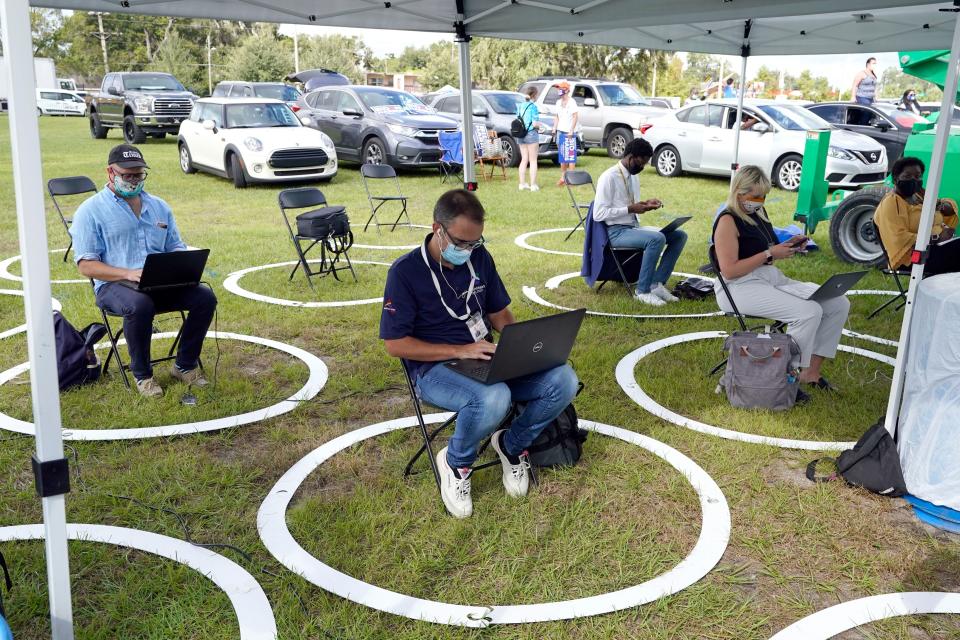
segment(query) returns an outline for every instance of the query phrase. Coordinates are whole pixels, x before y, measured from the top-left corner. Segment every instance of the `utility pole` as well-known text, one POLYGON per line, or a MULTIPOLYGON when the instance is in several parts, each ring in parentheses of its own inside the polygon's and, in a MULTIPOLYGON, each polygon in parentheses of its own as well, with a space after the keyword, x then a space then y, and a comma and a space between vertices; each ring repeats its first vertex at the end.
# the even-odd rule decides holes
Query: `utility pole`
POLYGON ((94 37, 99 37, 102 51, 104 70, 104 74, 108 74, 109 70, 108 55, 106 42, 108 35, 104 30, 102 16, 102 12, 98 12, 96 13, 99 31, 93 34, 94 37))
POLYGON ((656 91, 657 81, 657 72, 658 68, 657 61, 657 55, 653 53, 653 69, 651 91, 651 97, 655 97, 657 95, 656 91))
POLYGON ((300 69, 299 54, 298 30, 295 25, 293 34, 294 56, 294 61, 295 73, 299 73, 300 69))
POLYGON ((208 90, 208 95, 212 95, 212 57, 211 36, 211 32, 208 30, 206 37, 207 59, 208 90))

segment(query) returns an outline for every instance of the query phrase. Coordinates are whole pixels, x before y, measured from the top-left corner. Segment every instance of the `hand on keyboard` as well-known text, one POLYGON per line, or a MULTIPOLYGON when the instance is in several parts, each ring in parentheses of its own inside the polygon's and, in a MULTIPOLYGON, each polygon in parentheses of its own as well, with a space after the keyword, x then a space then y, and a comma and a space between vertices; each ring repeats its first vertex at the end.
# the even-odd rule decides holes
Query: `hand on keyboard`
POLYGON ((473 343, 459 346, 457 358, 464 359, 490 360, 496 348, 495 344, 484 340, 473 343))

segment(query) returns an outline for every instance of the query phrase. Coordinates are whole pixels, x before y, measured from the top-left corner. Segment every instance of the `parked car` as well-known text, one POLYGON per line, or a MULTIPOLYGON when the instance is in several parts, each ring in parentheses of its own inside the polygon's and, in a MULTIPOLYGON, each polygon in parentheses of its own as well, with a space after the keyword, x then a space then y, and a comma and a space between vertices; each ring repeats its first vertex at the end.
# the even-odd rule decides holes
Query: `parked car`
MULTIPOLYGON (((660 175, 670 177, 679 175, 682 171, 714 175, 730 175, 733 158, 733 144, 737 105, 734 99, 699 102, 650 122, 643 135, 654 148, 653 164, 660 175)), ((749 129, 741 131, 739 163, 762 166, 779 188, 795 192, 799 187, 807 131, 832 128, 830 124, 801 106, 784 101, 762 100, 744 101, 744 123, 748 116, 757 120, 749 129)), ((826 168, 826 179, 833 187, 852 187, 883 182, 888 164, 883 146, 864 135, 842 130, 833 130, 826 168)))
POLYGON ((344 85, 349 85, 350 81, 348 77, 330 69, 321 68, 315 69, 303 70, 297 73, 290 74, 284 79, 289 82, 297 82, 303 85, 305 92, 310 92, 323 86, 344 85))
POLYGON ((679 104, 679 99, 674 100, 670 98, 656 97, 643 97, 642 99, 652 106, 667 109, 675 109, 679 104))
MULTIPOLYGON (((921 102, 919 104, 922 114, 926 113, 933 114, 938 113, 941 109, 941 102, 921 102)), ((954 106, 952 120, 952 125, 956 125, 960 124, 960 107, 954 106)))
MULTIPOLYGON (((525 95, 517 92, 488 90, 474 90, 472 95, 474 123, 484 123, 487 128, 493 130, 500 139, 508 160, 508 166, 515 167, 520 163, 520 153, 517 141, 511 136, 510 129, 511 122, 515 119, 516 107, 526 101, 525 95)), ((450 92, 434 96, 431 105, 441 114, 462 122, 461 103, 460 92, 450 92)), ((539 133, 539 157, 548 157, 557 153, 557 147, 551 132, 554 122, 554 116, 542 113, 539 121, 548 126, 539 133)))
POLYGON ((520 86, 519 91, 524 94, 529 87, 536 87, 538 91, 537 102, 541 113, 555 113, 555 106, 559 98, 557 84, 566 80, 571 86, 571 96, 579 106, 579 123, 585 148, 604 147, 610 157, 621 158, 627 143, 641 134, 641 127, 650 120, 668 113, 667 109, 650 105, 630 84, 599 79, 583 78, 564 78, 551 76, 532 79, 520 86))
POLYGON ((85 100, 79 94, 69 91, 45 89, 36 89, 38 115, 66 115, 85 116, 87 106, 85 100))
POLYGON ((862 134, 875 140, 885 147, 888 163, 888 172, 894 162, 901 157, 907 139, 914 124, 925 123, 926 119, 911 112, 897 109, 895 105, 877 102, 871 105, 862 105, 844 102, 831 102, 807 105, 808 109, 837 128, 862 134))
POLYGON ((139 144, 145 142, 147 136, 162 138, 168 133, 176 133, 182 121, 189 116, 197 95, 188 91, 173 75, 156 72, 123 72, 105 74, 100 90, 92 93, 89 103, 89 124, 92 138, 105 139, 110 128, 122 128, 125 141, 130 144, 139 144))
POLYGON ((181 124, 178 137, 180 167, 187 175, 200 170, 231 179, 237 188, 243 188, 252 182, 277 182, 319 180, 328 181, 336 175, 338 162, 333 143, 327 135, 306 126, 283 101, 255 98, 207 98, 196 101, 188 119, 181 124))
POLYGON ((284 101, 296 112, 300 108, 297 102, 302 94, 300 90, 293 86, 280 82, 254 82, 232 81, 222 81, 217 84, 210 97, 254 97, 275 99, 284 101))
POLYGON ((300 99, 301 114, 311 118, 312 126, 327 134, 333 140, 339 159, 363 163, 381 164, 385 163, 395 167, 406 166, 411 167, 438 166, 442 152, 438 140, 438 132, 455 130, 458 124, 455 120, 437 114, 435 110, 407 92, 383 87, 349 85, 325 87, 307 94, 300 99))

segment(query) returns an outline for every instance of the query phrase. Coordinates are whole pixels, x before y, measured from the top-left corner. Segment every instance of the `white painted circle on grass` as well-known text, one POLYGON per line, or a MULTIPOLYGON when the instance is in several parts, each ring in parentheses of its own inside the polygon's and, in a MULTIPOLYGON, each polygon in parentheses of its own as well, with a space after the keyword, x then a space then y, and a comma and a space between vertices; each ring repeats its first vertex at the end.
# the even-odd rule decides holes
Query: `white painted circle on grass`
MULTIPOLYGON (((669 422, 695 431, 732 440, 758 444, 765 444, 785 448, 811 450, 845 450, 853 447, 854 442, 841 442, 797 440, 743 433, 703 423, 676 413, 654 401, 637 383, 634 373, 636 365, 644 358, 669 346, 706 339, 720 339, 729 336, 725 331, 707 331, 676 335, 656 341, 635 350, 620 360, 616 368, 616 378, 621 387, 628 396, 648 412, 669 422)), ((861 355, 892 366, 896 363, 894 359, 875 352, 839 345, 839 350, 857 355, 861 355)), ((705 362, 704 371, 708 365, 705 362)))
MULTIPOLYGON (((267 549, 281 564, 311 582, 330 592, 373 609, 435 623, 471 627, 484 627, 490 624, 515 624, 570 619, 607 613, 641 605, 680 591, 701 579, 719 562, 728 543, 731 523, 729 509, 724 495, 712 478, 692 460, 666 444, 632 431, 581 419, 578 424, 584 429, 616 438, 648 450, 678 470, 689 482, 699 497, 703 521, 698 541, 689 555, 671 570, 639 585, 608 593, 560 602, 522 605, 459 605, 422 599, 391 591, 366 583, 334 569, 308 553, 290 534, 286 521, 286 514, 290 501, 307 477, 329 458, 359 442, 393 431, 418 425, 414 416, 384 422, 354 430, 325 443, 304 457, 282 476, 267 495, 258 512, 257 525, 261 539, 267 549)), ((425 423, 432 424, 442 422, 452 414, 437 413, 424 416, 425 423)))
MULTIPOLYGON (((23 277, 12 273, 9 270, 10 266, 21 261, 22 256, 18 254, 9 258, 0 261, 0 278, 19 282, 23 282, 23 277)), ((89 279, 56 279, 49 281, 53 284, 80 284, 85 283, 89 284, 89 279)), ((49 253, 56 254, 65 253, 67 249, 52 249, 49 253)))
MULTIPOLYGON (((11 329, 0 331, 0 339, 6 338, 19 333, 24 332, 28 329, 25 323, 11 329)), ((5 295, 9 295, 23 297, 25 293, 21 290, 0 289, 0 294, 5 295)), ((51 298, 51 304, 54 311, 61 311, 62 309, 60 302, 55 298, 51 298)))
MULTIPOLYGON (((224 288, 237 295, 250 299, 271 304, 286 306, 308 308, 322 308, 341 307, 382 303, 383 297, 345 301, 298 301, 279 298, 256 293, 243 288, 239 282, 242 277, 249 273, 272 268, 295 266, 299 261, 283 262, 251 267, 230 273, 225 279, 223 283, 224 288)), ((375 261, 351 260, 352 264, 370 264, 390 267, 390 263, 375 261)), ((309 263, 318 264, 320 260, 308 260, 309 263)), ((300 270, 295 277, 302 277, 300 270)), ((346 277, 353 278, 348 273, 346 277)))
MULTIPOLYGON (((67 535, 70 540, 86 542, 98 542, 141 551, 172 560, 193 569, 215 583, 228 597, 238 618, 240 640, 276 640, 277 630, 272 608, 261 586, 246 570, 224 556, 182 540, 146 531, 123 527, 89 524, 67 524, 67 535)), ((45 540, 44 525, 34 524, 2 527, 0 531, 0 541, 45 540)))
POLYGON ((872 596, 841 603, 817 612, 794 623, 773 636, 770 640, 826 640, 858 626, 880 620, 896 617, 921 614, 960 614, 960 593, 934 592, 905 592, 872 596))
POLYGON ((529 238, 543 234, 561 232, 568 233, 572 230, 568 228, 556 228, 552 229, 547 229, 528 232, 516 237, 514 243, 521 248, 538 252, 556 255, 563 255, 581 257, 583 251, 574 252, 554 250, 547 249, 530 245, 527 241, 529 238))
MULTIPOLYGON (((292 411, 303 401, 307 401, 316 396, 326 383, 328 376, 328 369, 321 359, 311 353, 292 345, 260 337, 224 332, 207 332, 207 338, 236 340, 261 345, 287 353, 304 362, 309 370, 309 377, 302 387, 288 398, 265 408, 247 412, 239 415, 183 424, 148 427, 105 429, 77 429, 64 426, 63 440, 119 440, 176 436, 225 429, 258 422, 292 411)), ((0 412, 0 429, 31 435, 35 435, 35 425, 0 412)), ((0 384, 4 384, 30 368, 28 361, 0 373, 0 384)), ((153 334, 152 339, 172 338, 176 336, 175 331, 153 334)), ((98 349, 108 348, 109 344, 99 344, 98 349)), ((121 339, 117 344, 126 344, 121 339)))

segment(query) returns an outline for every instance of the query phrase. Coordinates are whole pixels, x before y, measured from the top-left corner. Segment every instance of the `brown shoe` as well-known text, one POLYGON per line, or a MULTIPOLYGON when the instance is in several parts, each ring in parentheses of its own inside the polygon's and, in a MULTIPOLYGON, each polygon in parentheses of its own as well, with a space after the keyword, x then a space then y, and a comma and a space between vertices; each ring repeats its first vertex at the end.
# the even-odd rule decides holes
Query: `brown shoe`
POLYGON ((181 371, 174 365, 171 370, 171 374, 173 378, 190 386, 203 387, 207 386, 208 382, 204 376, 202 370, 198 367, 188 371, 184 372, 181 371))
POLYGON ((151 378, 136 381, 137 390, 142 396, 151 398, 163 396, 163 391, 160 385, 159 385, 152 376, 151 378))

